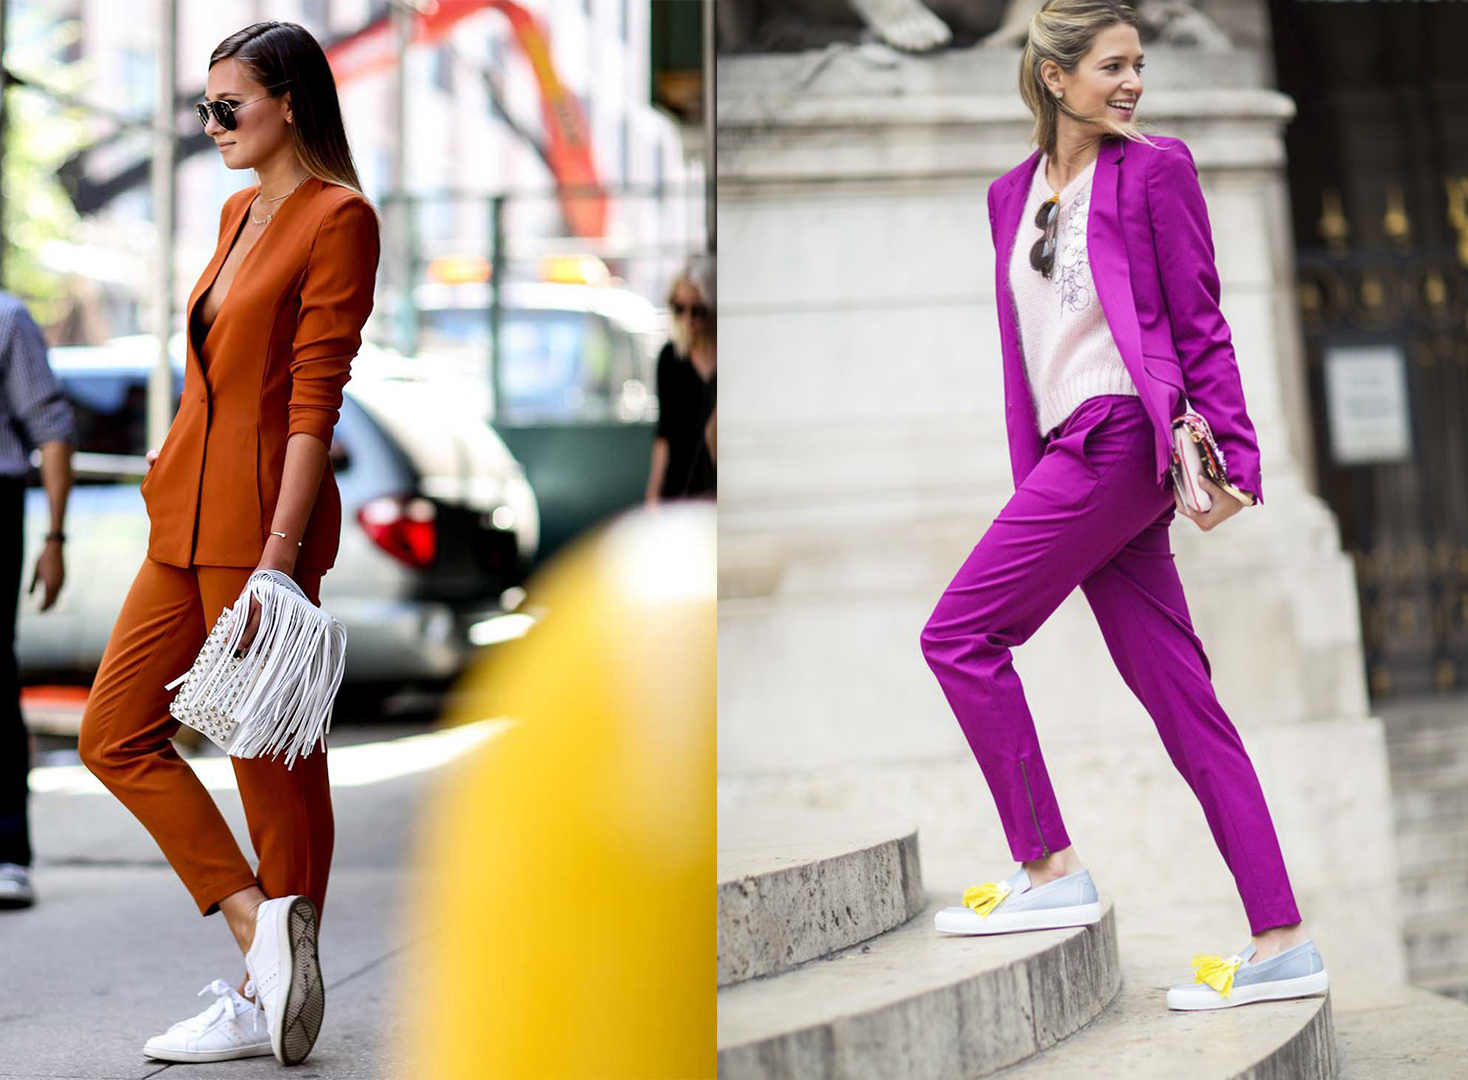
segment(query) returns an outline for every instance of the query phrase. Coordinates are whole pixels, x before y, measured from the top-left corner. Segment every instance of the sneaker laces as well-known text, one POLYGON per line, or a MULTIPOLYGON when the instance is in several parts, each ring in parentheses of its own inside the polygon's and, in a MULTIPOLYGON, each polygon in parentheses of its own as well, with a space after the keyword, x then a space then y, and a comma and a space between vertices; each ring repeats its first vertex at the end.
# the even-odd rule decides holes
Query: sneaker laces
MULTIPOLYGON (((169 1030, 181 1028, 191 1033, 201 1034, 221 1018, 227 1016, 233 1022, 238 1023, 240 1014, 247 1012, 252 1013, 250 1027, 252 1033, 258 1032, 259 1021, 262 1014, 257 1002, 253 1002, 244 997, 232 986, 222 979, 217 978, 198 992, 196 997, 211 992, 217 995, 215 1001, 202 1012, 193 1017, 176 1022, 169 1030)), ((246 992, 253 990, 253 980, 246 982, 246 992)))

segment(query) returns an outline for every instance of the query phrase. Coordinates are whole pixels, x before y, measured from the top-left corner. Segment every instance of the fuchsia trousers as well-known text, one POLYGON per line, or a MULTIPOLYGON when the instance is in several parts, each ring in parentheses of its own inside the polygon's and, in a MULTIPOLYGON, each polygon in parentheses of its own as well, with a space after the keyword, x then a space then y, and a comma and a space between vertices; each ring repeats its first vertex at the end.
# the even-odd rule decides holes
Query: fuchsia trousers
POLYGON ((1148 711, 1174 764, 1199 800, 1216 843, 1235 880, 1253 933, 1301 921, 1261 787, 1242 740, 1215 696, 1208 657, 1192 625, 1169 543, 1168 529, 1176 513, 1171 487, 1159 487, 1154 467, 1152 423, 1135 395, 1104 395, 1086 400, 1047 437, 1043 456, 999 513, 947 588, 921 633, 921 649, 952 708, 993 794, 1015 860, 1032 861, 1070 845, 1010 650, 1029 639, 1076 585, 1083 590, 1122 678, 1148 711))

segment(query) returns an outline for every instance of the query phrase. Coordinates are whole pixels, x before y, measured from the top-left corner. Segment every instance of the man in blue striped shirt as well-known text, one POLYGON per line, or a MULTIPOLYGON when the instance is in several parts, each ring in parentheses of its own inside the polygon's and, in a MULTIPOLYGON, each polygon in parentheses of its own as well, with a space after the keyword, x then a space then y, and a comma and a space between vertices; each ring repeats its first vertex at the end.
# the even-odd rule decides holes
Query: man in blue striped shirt
POLYGON ((0 908, 28 907, 35 899, 29 871, 32 858, 27 810, 30 759, 28 735, 21 716, 14 636, 22 572, 25 489, 32 448, 41 448, 41 478, 50 502, 50 529, 37 560, 27 594, 34 593, 37 583, 44 585, 41 611, 52 607, 64 581, 63 523, 71 482, 71 450, 77 439, 73 412, 49 366, 43 334, 23 304, 12 295, 0 291, 0 908))

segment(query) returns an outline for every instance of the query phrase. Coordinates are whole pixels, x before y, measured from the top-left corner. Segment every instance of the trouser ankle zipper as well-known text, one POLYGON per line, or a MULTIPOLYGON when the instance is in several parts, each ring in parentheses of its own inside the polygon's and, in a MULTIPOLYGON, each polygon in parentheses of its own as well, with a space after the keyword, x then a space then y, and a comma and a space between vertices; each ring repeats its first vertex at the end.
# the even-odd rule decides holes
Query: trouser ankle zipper
POLYGON ((1037 812, 1028 780, 1025 759, 1021 758, 1020 763, 1024 784, 1034 825, 1041 844, 1043 857, 1048 857, 1050 853, 1045 843, 1042 830, 1040 826, 1037 812))

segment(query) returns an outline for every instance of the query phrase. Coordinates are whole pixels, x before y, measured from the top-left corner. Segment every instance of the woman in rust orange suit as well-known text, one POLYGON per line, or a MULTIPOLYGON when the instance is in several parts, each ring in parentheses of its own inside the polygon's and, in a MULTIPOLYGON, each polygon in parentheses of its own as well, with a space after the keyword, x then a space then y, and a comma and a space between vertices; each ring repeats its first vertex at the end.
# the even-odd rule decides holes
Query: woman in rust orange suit
MULTIPOLYGON (((151 525, 147 556, 123 604, 89 697, 79 737, 82 760, 151 832, 203 916, 221 911, 246 959, 246 980, 237 990, 217 979, 213 1006, 146 1043, 145 1053, 167 1060, 194 1061, 272 1053, 289 1065, 309 1054, 325 1003, 315 956, 315 926, 256 933, 277 898, 308 899, 318 919, 324 903, 334 837, 326 752, 320 747, 288 768, 279 758, 231 759, 259 866, 252 870, 214 802, 169 740, 179 726, 169 715, 167 683, 189 667, 223 607, 234 603, 254 569, 284 570, 318 606, 319 583, 337 553, 342 507, 327 453, 362 326, 372 307, 379 248, 379 223, 357 180, 330 68, 318 43, 295 23, 257 23, 225 39, 211 57, 200 119, 230 169, 254 168, 260 181, 225 200, 216 252, 188 298, 186 371, 179 410, 141 488, 151 525)), ((256 603, 245 644, 258 624, 256 603)))

